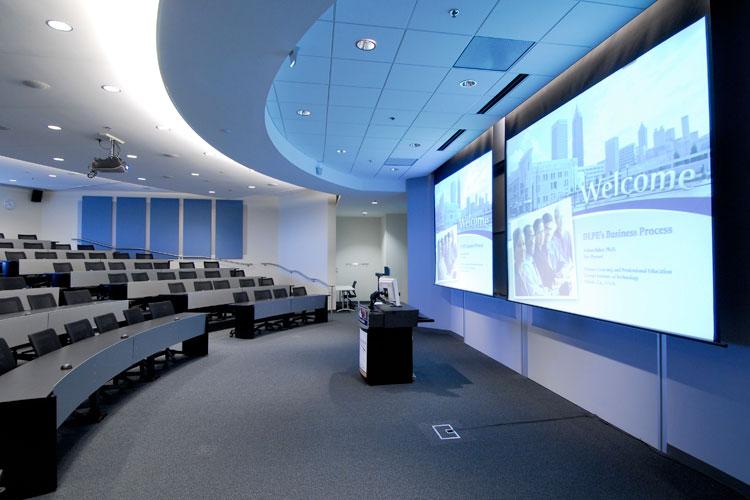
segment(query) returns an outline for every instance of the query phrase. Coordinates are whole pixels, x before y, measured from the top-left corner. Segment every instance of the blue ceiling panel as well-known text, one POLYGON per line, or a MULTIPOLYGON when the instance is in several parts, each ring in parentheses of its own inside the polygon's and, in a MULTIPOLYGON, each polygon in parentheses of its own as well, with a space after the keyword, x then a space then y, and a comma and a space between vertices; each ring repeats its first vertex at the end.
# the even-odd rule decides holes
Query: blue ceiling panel
MULTIPOLYGON (((404 144, 408 145, 410 143, 416 142, 422 144, 423 147, 428 147, 440 138, 445 132, 445 128, 414 127, 411 127, 404 135, 402 142, 404 144)), ((398 144, 400 148, 402 144, 398 144)))
POLYGON ((576 4, 578 0, 500 0, 477 33, 480 36, 521 40, 538 41, 576 4))
POLYGON ((336 1, 335 18, 336 22, 343 22, 379 26, 405 28, 411 15, 415 4, 415 0, 379 0, 375 2, 371 0, 340 0, 336 1))
POLYGON ((363 140, 361 136, 359 137, 341 136, 328 134, 326 140, 326 154, 331 153, 335 153, 345 157, 353 159, 357 152, 363 140), (345 151, 345 153, 339 154, 337 150, 345 151))
POLYGON ((380 89, 376 88, 355 87, 347 86, 331 85, 329 95, 330 105, 343 106, 375 107, 378 102, 378 97, 380 94, 380 89))
POLYGON ((369 123, 373 110, 372 108, 341 106, 330 106, 328 110, 328 119, 329 123, 342 123, 365 124, 369 123))
POLYGON ((474 105, 479 101, 480 97, 475 95, 470 95, 464 96, 456 94, 435 94, 426 105, 424 111, 441 112, 454 112, 462 114, 466 112, 475 112, 484 104, 483 102, 476 106, 474 105))
POLYGON ((387 81, 386 88, 392 89, 433 92, 439 85, 448 71, 448 68, 442 68, 395 64, 394 64, 387 81))
POLYGON ((285 102, 278 103, 283 118, 287 121, 314 122, 325 122, 327 109, 325 105, 317 104, 293 103, 285 102), (310 110, 311 114, 306 117, 302 117, 296 113, 300 109, 310 110))
POLYGON ((513 68, 513 72, 550 76, 556 76, 586 54, 590 49, 587 47, 541 43, 537 43, 513 68))
POLYGON ((353 136, 363 137, 369 125, 366 123, 359 124, 331 122, 327 124, 326 132, 330 135, 353 136))
POLYGON ((393 109, 377 108, 374 113, 371 120, 372 124, 391 126, 409 126, 417 116, 418 111, 414 110, 403 110, 393 109))
POLYGON ((351 24, 335 22, 334 36, 333 57, 339 58, 363 60, 367 61, 392 62, 400 45, 404 30, 395 28, 389 28, 351 24), (362 51, 356 47, 355 42, 363 38, 370 38, 377 41, 377 49, 370 51, 362 51))
POLYGON ((314 134, 287 134, 287 140, 294 144, 297 148, 308 156, 317 160, 321 160, 323 155, 323 145, 322 136, 314 134))
POLYGON ((448 67, 452 66, 461 54, 471 39, 471 36, 449 34, 421 31, 407 30, 395 61, 402 64, 410 64, 431 66, 448 67))
POLYGON ((481 95, 488 91, 505 73, 498 71, 491 71, 474 69, 456 68, 451 69, 438 89, 438 93, 451 93, 463 95, 481 95), (463 87, 458 84, 465 80, 473 80, 478 83, 472 87, 463 87))
POLYGON ((360 155, 362 152, 373 151, 379 152, 386 151, 391 152, 396 145, 400 141, 396 139, 377 137, 373 137, 367 136, 363 141, 361 146, 361 150, 360 155))
POLYGON ((322 136, 325 127, 325 123, 321 121, 301 121, 284 119, 284 129, 288 135, 293 134, 319 134, 322 136))
POLYGON ((378 107, 403 110, 421 110, 431 96, 432 92, 423 92, 403 90, 384 89, 378 102, 378 107))
POLYGON ((462 115, 461 113, 452 113, 436 112, 422 111, 412 125, 414 127, 441 128, 450 128, 462 115))
POLYGON ((408 127, 404 126, 370 125, 367 134, 367 138, 374 138, 401 139, 408 127))
POLYGON ((298 43, 299 50, 297 55, 310 55, 315 56, 330 57, 332 44, 333 23, 324 21, 316 21, 308 30, 298 43))
POLYGON ((473 35, 479 28, 498 0, 419 0, 409 25, 410 29, 460 34, 473 35), (448 12, 454 8, 459 9, 460 14, 453 18, 448 12))
POLYGON ((389 63, 358 61, 354 60, 336 59, 332 59, 331 76, 331 83, 335 85, 344 85, 365 87, 380 88, 384 85, 391 65, 389 63))
POLYGON ((274 84, 276 91, 277 98, 279 102, 287 102, 304 103, 326 105, 328 100, 328 86, 321 84, 314 84, 295 82, 287 82, 279 81, 274 84))
POLYGON ((328 84, 329 80, 330 59, 321 57, 311 56, 302 56, 298 56, 294 67, 291 69, 286 61, 282 65, 276 77, 276 81, 288 81, 308 83, 319 83, 328 84))
POLYGON ((321 16, 319 19, 322 20, 333 21, 334 19, 333 10, 334 12, 334 5, 331 5, 321 16))
POLYGON ((281 117, 281 113, 277 102, 272 102, 268 101, 266 107, 268 112, 272 119, 273 118, 279 118, 281 117))
POLYGON ((456 67, 482 69, 500 71, 507 71, 533 44, 533 42, 528 41, 486 37, 481 37, 477 36, 472 39, 455 64, 456 67))
POLYGON ((581 2, 572 9, 543 39, 546 42, 594 47, 607 38, 614 32, 640 13, 641 9, 636 8, 605 5, 595 3, 581 2))

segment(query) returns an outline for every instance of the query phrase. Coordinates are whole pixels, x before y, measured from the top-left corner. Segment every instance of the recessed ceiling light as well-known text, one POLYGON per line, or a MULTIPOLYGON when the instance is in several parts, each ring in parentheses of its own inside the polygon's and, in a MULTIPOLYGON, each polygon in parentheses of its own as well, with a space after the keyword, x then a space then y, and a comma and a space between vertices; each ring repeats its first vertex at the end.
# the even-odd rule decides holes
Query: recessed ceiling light
POLYGON ((356 40, 355 45, 357 48, 363 51, 371 51, 375 49, 378 43, 373 39, 363 38, 356 40))
POLYGON ((72 26, 62 21, 56 20, 46 20, 46 24, 51 28, 58 31, 69 32, 73 30, 72 26))
POLYGON ((192 171, 191 176, 195 176, 196 177, 200 175, 199 173, 193 172, 192 171))
POLYGON ((53 160, 59 162, 63 162, 64 160, 64 158, 60 157, 53 157, 53 160))
POLYGON ((137 180, 142 181, 146 181, 146 178, 142 177, 138 177, 137 180))
POLYGON ((367 213, 369 212, 365 211, 360 212, 363 214, 361 215, 365 215, 365 216, 369 214, 367 213))
POLYGON ((52 178, 56 178, 58 176, 55 174, 48 174, 48 177, 52 178))
POLYGON ((410 143, 409 146, 413 148, 417 148, 421 147, 421 144, 416 142, 412 142, 414 143, 410 143))
POLYGON ((159 130, 165 131, 166 130, 170 130, 170 128, 168 125, 158 124, 157 126, 156 124, 156 129, 159 130))
POLYGON ((171 158, 179 158, 179 155, 174 153, 162 153, 163 158, 164 157, 171 158))
POLYGON ((455 18, 459 16, 460 12, 461 11, 457 8, 453 8, 448 11, 448 12, 451 18, 455 18))
POLYGON ((9 182, 17 182, 17 180, 15 179, 9 179, 9 182))
POLYGON ((255 170, 251 168, 247 170, 249 170, 249 172, 255 172, 255 170))
POLYGON ((311 115, 311 111, 307 109, 299 109, 298 108, 297 113, 300 116, 307 117, 311 115))
POLYGON ((374 200, 370 202, 372 203, 370 204, 374 205, 378 205, 378 201, 376 200, 374 200))
POLYGON ((211 194, 215 194, 215 191, 213 190, 209 190, 208 193, 211 194))
POLYGON ((399 169, 395 167, 393 167, 389 170, 391 170, 391 172, 397 172, 399 169))
POLYGON ((466 88, 470 88, 475 86, 477 85, 477 81, 471 79, 467 79, 459 82, 459 86, 466 88))
POLYGON ((108 92, 113 93, 118 93, 122 91, 119 87, 112 85, 108 85, 106 84, 101 86, 102 89, 108 92))
POLYGON ((138 157, 137 155, 131 154, 127 154, 126 157, 130 159, 137 159, 138 157))
POLYGON ((248 188, 251 189, 256 189, 256 186, 252 185, 249 185, 248 188))
POLYGON ((51 86, 48 84, 44 82, 37 80, 24 80, 23 79, 22 84, 30 88, 32 88, 40 90, 45 90, 50 88, 51 86))
POLYGON ((345 149, 337 149, 336 151, 337 153, 342 155, 347 153, 347 150, 345 149))
POLYGON ((63 129, 60 126, 56 125, 48 125, 47 128, 54 131, 59 131, 63 129))

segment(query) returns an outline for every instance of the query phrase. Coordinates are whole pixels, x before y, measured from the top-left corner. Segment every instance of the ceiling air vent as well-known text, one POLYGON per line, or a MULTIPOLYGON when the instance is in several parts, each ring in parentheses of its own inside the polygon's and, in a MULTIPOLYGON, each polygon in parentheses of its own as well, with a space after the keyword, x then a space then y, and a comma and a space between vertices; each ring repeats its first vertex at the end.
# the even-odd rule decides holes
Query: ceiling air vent
POLYGON ((401 158, 389 157, 384 163, 384 165, 393 166, 411 166, 415 164, 418 160, 417 158, 401 158))
POLYGON ((480 109, 476 114, 484 114, 488 111, 504 97, 508 94, 517 86, 524 80, 529 76, 522 73, 518 75, 480 109))
POLYGON ((463 129, 459 129, 447 140, 436 150, 441 151, 445 150, 448 147, 459 137, 467 130, 463 129))

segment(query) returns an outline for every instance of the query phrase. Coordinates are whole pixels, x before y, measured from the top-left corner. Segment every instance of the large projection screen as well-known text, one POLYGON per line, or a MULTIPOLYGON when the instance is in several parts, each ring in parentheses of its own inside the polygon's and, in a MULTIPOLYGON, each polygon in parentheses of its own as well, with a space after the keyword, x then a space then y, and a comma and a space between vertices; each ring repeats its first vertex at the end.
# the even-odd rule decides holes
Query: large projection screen
POLYGON ((714 314, 709 100, 706 22, 700 19, 509 139, 506 144, 509 298, 519 302, 708 341, 715 341, 714 314))
POLYGON ((493 295, 492 198, 492 155, 491 151, 476 159, 435 185, 435 249, 436 253, 435 284, 488 295, 493 295))

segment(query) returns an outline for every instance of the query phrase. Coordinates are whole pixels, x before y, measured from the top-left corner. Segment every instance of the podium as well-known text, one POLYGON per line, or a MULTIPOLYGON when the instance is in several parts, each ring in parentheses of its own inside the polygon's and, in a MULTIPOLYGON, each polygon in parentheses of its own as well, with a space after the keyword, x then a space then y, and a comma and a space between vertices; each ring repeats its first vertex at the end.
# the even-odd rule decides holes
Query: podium
POLYGON ((396 384, 413 383, 413 353, 412 330, 417 324, 419 316, 419 310, 403 303, 398 307, 386 304, 376 305, 372 311, 366 306, 360 305, 358 309, 359 327, 359 372, 369 385, 396 384))

